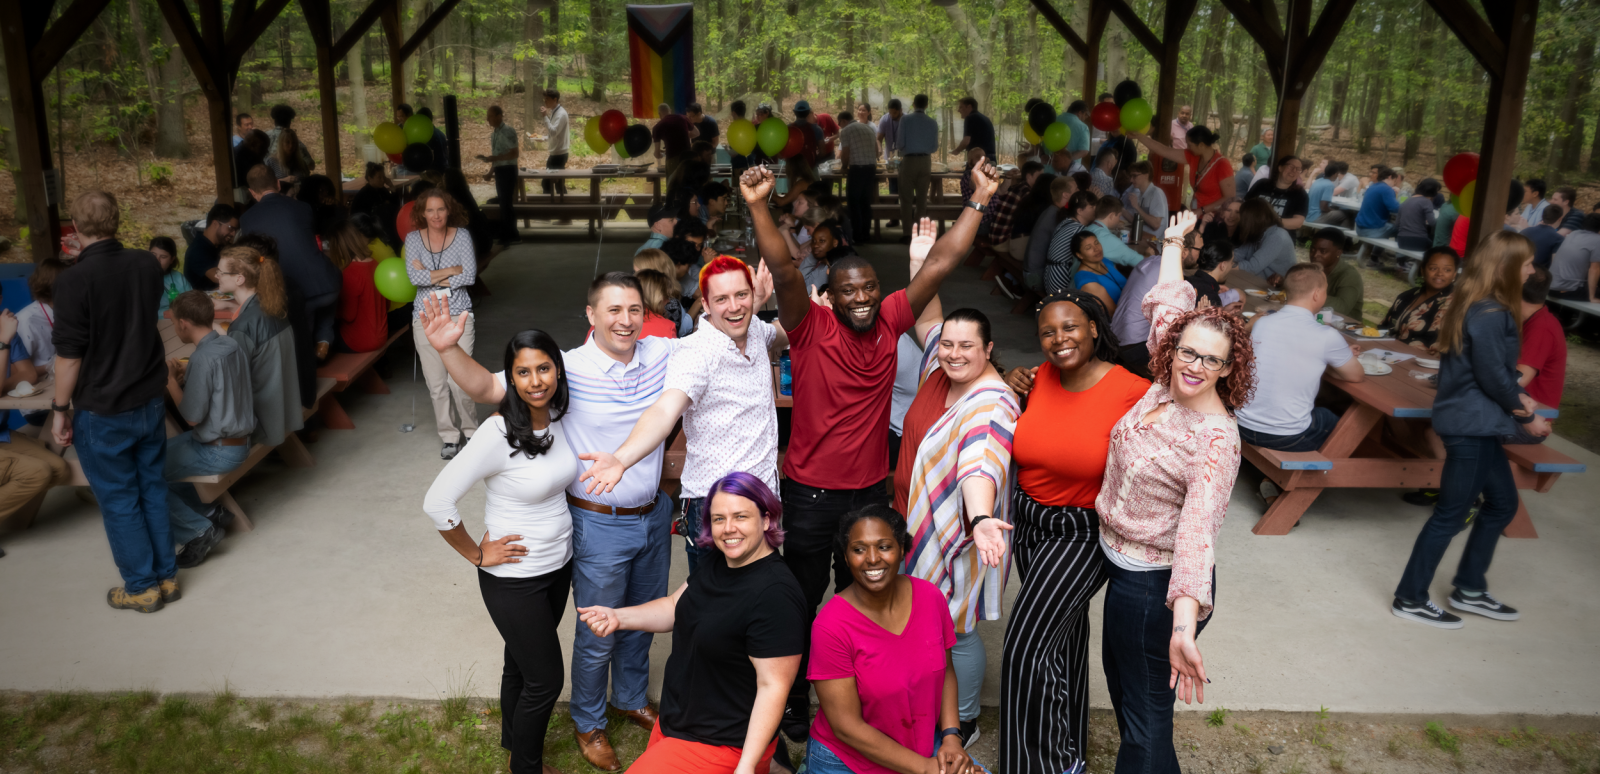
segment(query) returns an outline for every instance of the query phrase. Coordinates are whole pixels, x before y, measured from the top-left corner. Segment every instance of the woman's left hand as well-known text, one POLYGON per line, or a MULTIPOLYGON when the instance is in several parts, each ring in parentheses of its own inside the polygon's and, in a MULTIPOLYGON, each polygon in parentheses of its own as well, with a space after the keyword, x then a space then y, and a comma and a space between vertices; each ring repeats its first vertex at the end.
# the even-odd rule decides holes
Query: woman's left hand
POLYGON ((1178 699, 1187 704, 1198 702, 1203 704, 1204 685, 1208 682, 1205 676, 1203 660, 1194 638, 1194 630, 1198 624, 1193 624, 1186 626, 1176 625, 1169 644, 1169 659, 1171 667, 1169 687, 1176 687, 1178 699))
POLYGON ((972 760, 963 747, 959 736, 951 735, 943 738, 936 755, 941 771, 945 774, 966 774, 972 770, 972 760))
POLYGON ((1181 238, 1194 229, 1196 221, 1195 212, 1186 210, 1172 215, 1164 235, 1168 238, 1181 238))
POLYGON ((979 522, 973 529, 973 539, 983 565, 999 568, 1006 549, 1004 532, 1014 529, 1012 525, 1005 523, 994 517, 990 517, 979 522))

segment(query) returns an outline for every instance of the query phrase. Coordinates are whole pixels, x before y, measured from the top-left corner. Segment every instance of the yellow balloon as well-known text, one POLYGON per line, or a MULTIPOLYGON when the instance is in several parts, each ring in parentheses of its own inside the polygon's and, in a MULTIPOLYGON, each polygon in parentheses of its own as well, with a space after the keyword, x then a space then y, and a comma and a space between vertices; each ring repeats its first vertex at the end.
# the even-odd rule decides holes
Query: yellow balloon
POLYGON ((586 124, 584 130, 585 141, 595 154, 604 154, 610 147, 610 143, 605 142, 599 127, 600 122, 598 118, 591 118, 586 124))
POLYGON ((1025 117, 1022 126, 1022 130, 1024 138, 1029 144, 1038 145, 1041 139, 1040 135, 1032 129, 1031 125, 1025 117))
POLYGON ((740 118, 731 122, 726 131, 727 143, 729 147, 736 155, 749 155, 758 145, 756 126, 746 119, 740 118))
POLYGON ((1458 209, 1463 216, 1471 216, 1476 187, 1476 181, 1472 181, 1465 185, 1458 194, 1459 204, 1458 209))

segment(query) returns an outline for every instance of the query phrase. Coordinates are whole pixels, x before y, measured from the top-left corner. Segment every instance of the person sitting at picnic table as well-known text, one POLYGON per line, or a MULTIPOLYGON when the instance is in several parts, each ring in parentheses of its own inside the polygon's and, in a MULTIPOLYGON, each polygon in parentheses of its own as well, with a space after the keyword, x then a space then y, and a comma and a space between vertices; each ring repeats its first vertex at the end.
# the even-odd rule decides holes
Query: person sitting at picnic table
POLYGON ((1044 285, 1046 294, 1053 294, 1075 286, 1074 275, 1078 267, 1075 250, 1077 234, 1085 229, 1094 219, 1098 198, 1090 191, 1080 188, 1069 200, 1051 237, 1044 269, 1044 285))
POLYGON ((1299 185, 1304 163, 1295 155, 1283 155, 1265 178, 1250 187, 1245 196, 1246 200, 1260 198, 1269 202, 1282 227, 1290 232, 1296 231, 1306 222, 1309 211, 1309 198, 1307 192, 1299 185))
POLYGON ((239 229, 239 214, 234 204, 219 202, 212 206, 206 217, 206 226, 196 239, 190 242, 184 254, 183 271, 191 288, 202 290, 215 290, 217 286, 217 266, 221 250, 231 244, 239 229))
POLYGON ((1118 155, 1116 150, 1110 148, 1102 147, 1095 157, 1094 163, 1090 171, 1092 183, 1090 190, 1101 196, 1114 196, 1118 194, 1114 176, 1117 166, 1118 155))
POLYGON ((232 158, 234 166, 236 184, 235 197, 243 198, 240 194, 244 193, 245 177, 249 169, 266 163, 266 159, 271 153, 271 139, 267 133, 256 128, 245 134, 239 144, 232 148, 232 158))
POLYGON ((204 292, 190 290, 178 296, 171 305, 173 322, 179 341, 196 347, 187 359, 167 358, 167 390, 183 421, 193 426, 188 430, 167 439, 164 474, 168 489, 167 501, 173 541, 177 544, 177 565, 181 570, 199 566, 222 540, 229 517, 220 504, 204 505, 194 484, 182 481, 189 477, 228 473, 243 463, 251 451, 250 437, 256 426, 249 359, 236 340, 213 331, 214 304, 204 292))
POLYGON ((1130 165, 1126 170, 1131 179, 1130 187, 1123 194, 1124 204, 1140 225, 1147 242, 1154 242, 1152 235, 1157 234, 1166 222, 1169 214, 1169 204, 1164 190, 1153 184, 1153 163, 1147 160, 1141 160, 1130 165))
POLYGON ((1037 218, 1027 238, 1027 246, 1023 260, 1023 283, 1027 289, 1040 294, 1045 293, 1045 274, 1054 233, 1063 222, 1070 217, 1068 208, 1077 188, 1076 180, 1070 175, 1058 175, 1049 184, 1050 205, 1037 218))
MULTIPOLYGON (((1521 300, 1522 342, 1517 361, 1518 383, 1536 400, 1546 406, 1559 407, 1564 387, 1567 359, 1567 343, 1565 330, 1546 305, 1551 277, 1547 269, 1538 268, 1524 281, 1521 300)), ((1513 443, 1542 443, 1547 436, 1534 436, 1519 424, 1513 443)))
POLYGON ((964 748, 976 740, 986 656, 977 626, 980 621, 999 620, 1009 564, 1011 441, 1021 409, 995 362, 988 318, 975 309, 957 309, 941 317, 936 296, 916 325, 925 343, 921 384, 903 420, 899 459, 907 463, 894 478, 894 512, 904 513, 911 532, 917 536, 904 559, 906 574, 934 585, 956 624, 951 660, 959 687, 959 741, 964 748))
POLYGON ((1119 771, 1178 771, 1172 735, 1174 699, 1203 701, 1205 670, 1196 642, 1213 609, 1215 544, 1237 475, 1241 449, 1233 412, 1250 401, 1256 386, 1253 349, 1242 319, 1226 309, 1193 310, 1196 294, 1182 275, 1182 237, 1194 228, 1195 214, 1177 213, 1163 240, 1163 261, 1157 283, 1141 302, 1152 323, 1149 337, 1153 382, 1142 398, 1118 420, 1111 431, 1104 477, 1096 501, 1107 582, 1101 643, 1107 682, 1121 737, 1116 766, 1119 771), (1169 682, 1154 677, 1170 673, 1169 682))
POLYGON ((577 472, 577 459, 561 421, 568 409, 569 383, 561 351, 548 333, 533 328, 513 335, 504 351, 505 393, 496 412, 436 477, 422 506, 445 541, 473 566, 485 607, 505 643, 500 693, 501 747, 509 752, 508 769, 517 774, 552 773, 543 756, 550 718, 564 682, 563 650, 557 630, 565 609, 573 570, 573 526, 564 491, 577 472), (458 503, 481 481, 485 484, 484 535, 477 541, 469 536, 458 503))
POLYGON ((672 112, 672 107, 665 103, 657 105, 658 121, 652 129, 652 139, 655 145, 654 157, 662 162, 667 177, 671 178, 690 150, 690 145, 695 129, 684 116, 672 112))
POLYGON ((1421 271, 1421 285, 1400 292, 1379 325, 1380 329, 1385 329, 1400 342, 1432 353, 1436 344, 1443 313, 1448 307, 1460 263, 1459 255, 1451 247, 1432 247, 1423 255, 1421 271))
POLYGON ((678 221, 680 210, 671 208, 664 202, 652 207, 647 215, 650 235, 635 251, 636 255, 644 250, 659 249, 666 241, 672 237, 678 221))
POLYGON ((1240 206, 1239 219, 1234 257, 1238 268, 1255 274, 1275 286, 1290 267, 1297 262, 1292 235, 1284 228, 1270 204, 1265 199, 1246 199, 1240 206))
POLYGON ((1522 234, 1535 244, 1535 266, 1548 269, 1555 253, 1564 241, 1565 237, 1561 234, 1558 228, 1563 217, 1563 211, 1557 207, 1547 207, 1540 211, 1541 221, 1521 230, 1522 234))
POLYGON ((1312 182, 1307 191, 1307 209, 1306 222, 1321 225, 1340 225, 1343 221, 1343 214, 1332 202, 1338 171, 1337 162, 1327 161, 1321 171, 1312 182), (1339 215, 1337 222, 1331 217, 1335 212, 1339 215))
MULTIPOLYGON (((1130 371, 1143 378, 1149 379, 1150 352, 1146 344, 1150 324, 1138 303, 1132 303, 1132 299, 1142 299, 1156 283, 1161 263, 1160 254, 1147 257, 1130 271, 1120 294, 1130 302, 1115 305, 1111 318, 1111 334, 1119 342, 1124 342, 1119 351, 1119 362, 1130 371)), ((1183 269, 1185 273, 1194 271, 1198 263, 1199 254, 1204 245, 1203 236, 1198 232, 1192 231, 1184 236, 1183 251, 1183 269)))
POLYGON ((715 234, 721 227, 724 216, 731 201, 732 189, 726 184, 714 181, 703 184, 697 193, 697 198, 700 204, 700 218, 710 233, 715 234))
POLYGON ((678 292, 678 283, 658 271, 646 269, 634 273, 641 285, 644 314, 639 337, 646 338, 653 336, 668 338, 678 338, 679 325, 683 315, 678 292))
POLYGON ((1584 216, 1583 211, 1575 205, 1578 193, 1574 187, 1562 186, 1550 191, 1549 206, 1559 209, 1563 214, 1558 230, 1563 238, 1575 230, 1581 229, 1584 216))
POLYGON ((162 270, 162 291, 159 302, 158 313, 158 320, 163 318, 171 303, 179 294, 193 289, 183 272, 177 267, 177 248, 175 240, 166 236, 156 236, 151 240, 147 249, 156 257, 162 270))
POLYGON ((1600 284, 1600 212, 1594 212, 1585 217, 1582 228, 1568 235, 1552 257, 1550 269, 1552 276, 1551 297, 1571 301, 1598 302, 1597 288, 1600 284))
POLYGON ((1441 185, 1437 179, 1425 178, 1417 184, 1414 194, 1400 204, 1395 224, 1395 241, 1401 250, 1423 251, 1432 246, 1438 213, 1435 208, 1433 198, 1440 193, 1441 185))
POLYGON ((1121 267, 1132 268, 1146 257, 1126 245, 1121 236, 1121 230, 1126 210, 1118 194, 1102 195, 1096 202, 1095 221, 1087 226, 1085 230, 1096 235, 1099 239, 1104 260, 1121 267))
POLYGON ((1452 236, 1456 222, 1460 219, 1461 214, 1450 201, 1446 201, 1444 205, 1438 209, 1432 234, 1431 247, 1450 246, 1452 236))
MULTIPOLYGON (((42 378, 52 372, 56 353, 52 338, 55 317, 54 302, 54 288, 57 278, 68 267, 60 259, 52 257, 39 262, 27 279, 27 285, 33 301, 15 313, 18 324, 17 334, 31 355, 31 361, 42 378)), ((30 424, 39 424, 31 421, 34 414, 24 414, 30 418, 30 424)), ((39 412, 41 418, 49 412, 39 412)))
POLYGON ((250 171, 248 178, 250 191, 256 202, 241 217, 241 233, 269 235, 276 241, 276 255, 283 269, 290 296, 290 323, 295 331, 299 364, 300 394, 309 409, 314 401, 317 360, 327 357, 334 338, 339 288, 342 276, 319 246, 312 206, 276 192, 276 184, 267 168, 259 166, 250 171))
POLYGON ((1021 168, 1004 174, 1000 190, 997 194, 989 211, 985 213, 985 219, 989 227, 984 242, 996 251, 1011 252, 1009 242, 1018 238, 1026 239, 1028 231, 1014 229, 1013 224, 1019 206, 1033 189, 1044 168, 1038 161, 1030 161, 1023 164, 1021 168))
POLYGON ((477 429, 478 421, 472 399, 450 378, 436 350, 427 343, 420 314, 426 297, 435 294, 448 297, 450 317, 465 317, 465 329, 460 340, 460 347, 470 355, 476 338, 471 299, 465 289, 475 282, 477 264, 465 211, 448 192, 434 187, 419 197, 412 215, 413 232, 406 239, 407 274, 410 280, 419 290, 414 305, 413 333, 436 419, 436 428, 442 442, 441 459, 450 460, 456 455, 464 439, 470 439, 477 429))
POLYGON ((339 297, 335 349, 341 352, 369 352, 382 348, 388 341, 388 300, 378 292, 375 281, 377 262, 370 249, 368 239, 355 224, 348 220, 335 230, 326 244, 329 257, 342 272, 342 280, 339 297))
POLYGON ((1335 313, 1351 322, 1359 323, 1363 320, 1364 286, 1363 277, 1353 262, 1343 261, 1344 232, 1332 227, 1327 227, 1318 231, 1313 237, 1309 252, 1311 261, 1323 269, 1326 279, 1326 303, 1335 313))
MULTIPOLYGON (((1199 251, 1193 272, 1186 277, 1189 283, 1196 288, 1197 296, 1196 308, 1218 307, 1225 306, 1220 294, 1228 288, 1223 284, 1226 278, 1235 268, 1232 243, 1225 239, 1212 240, 1203 236, 1203 245, 1199 251)), ((1242 306, 1242 300, 1234 302, 1242 306)))
POLYGON ((1549 200, 1545 197, 1547 186, 1543 179, 1531 178, 1524 183, 1524 192, 1519 204, 1508 216, 1505 222, 1507 226, 1519 231, 1542 222, 1542 214, 1548 208, 1549 200))
POLYGON ((964 749, 958 719, 958 690, 964 690, 953 661, 958 640, 944 592, 932 582, 902 574, 902 564, 911 562, 912 540, 904 517, 882 504, 870 504, 841 518, 836 542, 852 575, 852 584, 829 600, 818 614, 812 628, 808 675, 817 691, 820 708, 812 724, 807 749, 806 770, 818 774, 881 774, 935 771, 947 774, 966 774, 981 770, 964 749))
POLYGON ((1234 199, 1215 213, 1208 212, 1201 215, 1202 226, 1200 228, 1202 235, 1207 243, 1227 241, 1231 244, 1237 244, 1239 222, 1242 200, 1234 199))
MULTIPOLYGON (((812 190, 813 186, 820 186, 820 179, 817 175, 815 167, 808 163, 798 153, 785 160, 785 174, 788 184, 788 192, 772 198, 771 205, 779 208, 793 204, 804 194, 812 190)), ((813 197, 821 190, 812 192, 813 197)), ((801 217, 797 212, 796 217, 801 217)))
POLYGON ((1034 185, 1030 186, 1028 192, 1018 203, 1007 226, 1010 236, 1006 243, 1007 255, 1018 265, 1025 261, 1030 238, 1035 225, 1046 212, 1055 210, 1050 191, 1057 177, 1050 173, 1042 173, 1035 176, 1034 185))
POLYGON ((1248 152, 1241 157, 1239 169, 1233 173, 1234 178, 1235 190, 1239 192, 1247 192, 1252 186, 1255 180, 1257 168, 1266 161, 1259 158, 1253 153, 1248 152))
POLYGON ((809 616, 799 583, 776 549, 783 544, 782 508, 777 497, 757 476, 735 471, 713 483, 707 491, 706 513, 697 541, 702 547, 714 547, 724 556, 703 563, 674 594, 640 605, 615 609, 601 606, 577 607, 581 622, 601 638, 619 631, 672 632, 672 644, 661 689, 660 713, 647 747, 629 770, 638 774, 693 772, 705 774, 766 774, 779 744, 778 726, 804 651, 809 616))
POLYGON ((233 293, 238 310, 228 329, 228 336, 236 341, 249 359, 253 398, 253 413, 257 421, 251 442, 274 446, 282 444, 289 434, 303 428, 304 422, 297 370, 296 342, 288 318, 287 292, 281 265, 277 261, 275 244, 269 236, 251 234, 240 238, 239 243, 225 250, 219 269, 219 289, 233 293))
MULTIPOLYGON (((1271 385, 1271 390, 1257 390, 1253 398, 1236 410, 1240 439, 1252 445, 1285 452, 1303 452, 1319 450, 1338 422, 1338 413, 1314 404, 1324 373, 1343 382, 1359 382, 1365 380, 1358 347, 1350 344, 1336 329, 1316 322, 1315 315, 1328 300, 1328 278, 1317 263, 1299 263, 1289 269, 1283 284, 1288 299, 1279 311, 1256 318, 1250 327, 1257 376, 1261 384, 1271 385)), ((1279 492, 1269 479, 1262 482, 1262 496, 1270 503, 1279 492)))
POLYGON ((1358 236, 1371 238, 1386 239, 1394 236, 1397 227, 1393 220, 1397 214, 1400 206, 1394 186, 1398 181, 1395 171, 1385 166, 1375 166, 1372 181, 1365 192, 1355 222, 1358 236))
MULTIPOLYGON (((350 200, 349 211, 352 215, 359 214, 369 215, 377 219, 379 223, 392 222, 398 215, 400 201, 394 184, 388 176, 383 164, 367 162, 364 173, 364 185, 350 200)), ((398 240, 398 233, 391 237, 398 240)))
MULTIPOLYGON (((25 513, 17 527, 25 527, 50 488, 66 484, 71 478, 71 471, 66 461, 35 438, 9 427, 11 411, 2 411, 0 415, 0 526, 10 526, 6 523, 20 513, 25 513)), ((48 372, 36 367, 33 356, 19 332, 21 322, 8 310, 0 310, 0 347, 6 350, 4 357, 0 357, 0 373, 4 374, 0 386, 0 393, 9 393, 24 381, 37 388, 48 372)))
POLYGON ((1472 522, 1448 601, 1450 608, 1504 621, 1519 619, 1520 612, 1489 594, 1486 575, 1502 532, 1517 513, 1519 499, 1511 465, 1502 446, 1503 438, 1522 431, 1536 437, 1550 435, 1549 420, 1534 413, 1536 402, 1518 382, 1519 324, 1522 284, 1533 272, 1533 244, 1515 231, 1494 231, 1475 249, 1440 325, 1438 348, 1442 352, 1431 422, 1446 451, 1438 501, 1419 534, 1394 595, 1391 611, 1397 617, 1444 629, 1460 629, 1463 619, 1438 607, 1428 598, 1434 575, 1452 539, 1472 522))
POLYGON ((1219 150, 1220 135, 1203 125, 1195 125, 1186 135, 1186 147, 1180 150, 1159 142, 1145 134, 1131 133, 1151 154, 1188 167, 1190 171, 1190 187, 1193 191, 1193 208, 1206 212, 1216 212, 1237 196, 1236 191, 1248 190, 1236 187, 1233 168, 1219 150))
POLYGON ((1073 287, 1094 297, 1109 311, 1114 311, 1119 300, 1126 280, 1122 273, 1104 263, 1101 240, 1097 235, 1086 229, 1073 236, 1072 253, 1079 264, 1073 276, 1073 287))

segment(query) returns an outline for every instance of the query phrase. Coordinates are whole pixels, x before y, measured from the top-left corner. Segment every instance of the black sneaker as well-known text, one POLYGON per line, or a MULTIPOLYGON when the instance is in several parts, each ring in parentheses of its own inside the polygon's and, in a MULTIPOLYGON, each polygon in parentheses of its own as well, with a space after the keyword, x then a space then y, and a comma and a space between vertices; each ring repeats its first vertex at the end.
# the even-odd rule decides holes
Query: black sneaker
POLYGON ((1402 500, 1411 505, 1431 507, 1437 504, 1439 497, 1439 490, 1435 489, 1420 489, 1415 491, 1405 493, 1401 495, 1402 500))
POLYGON ((1392 603, 1392 612, 1395 616, 1443 629, 1461 629, 1464 625, 1462 619, 1441 609, 1430 601, 1425 601, 1420 604, 1405 603, 1397 599, 1392 603))
POLYGON ((1474 597, 1464 596, 1458 588, 1453 591, 1449 598, 1449 606, 1457 610, 1473 613, 1497 620, 1510 621, 1520 619, 1520 612, 1514 608, 1502 603, 1486 592, 1474 597))
POLYGON ((970 748, 980 737, 980 730, 976 719, 960 722, 959 729, 962 742, 963 748, 970 748))
POLYGON ((440 455, 442 460, 451 460, 456 456, 461 445, 457 443, 443 443, 440 455))
POLYGON ((225 535, 224 531, 214 525, 209 527, 201 534, 184 545, 177 558, 177 566, 181 569, 190 569, 198 566, 204 562, 210 553, 222 540, 225 535))
POLYGON ((809 741, 809 727, 810 721, 808 704, 792 701, 785 707, 783 716, 780 722, 780 731, 791 740, 802 745, 809 741))

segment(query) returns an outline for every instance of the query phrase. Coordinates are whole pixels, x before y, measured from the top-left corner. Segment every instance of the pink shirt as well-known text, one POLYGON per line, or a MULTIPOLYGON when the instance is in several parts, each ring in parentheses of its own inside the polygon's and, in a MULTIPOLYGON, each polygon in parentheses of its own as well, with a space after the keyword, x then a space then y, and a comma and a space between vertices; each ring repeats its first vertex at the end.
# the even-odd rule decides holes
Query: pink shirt
MULTIPOLYGON (((864 721, 915 754, 931 758, 939 726, 948 651, 957 641, 946 597, 930 582, 908 577, 913 589, 913 607, 904 631, 897 636, 881 627, 840 596, 833 597, 818 614, 813 625, 808 677, 811 681, 855 678, 864 721)), ((875 763, 836 738, 823 711, 819 710, 811 728, 811 737, 834 753, 855 774, 892 774, 893 770, 875 763)))

